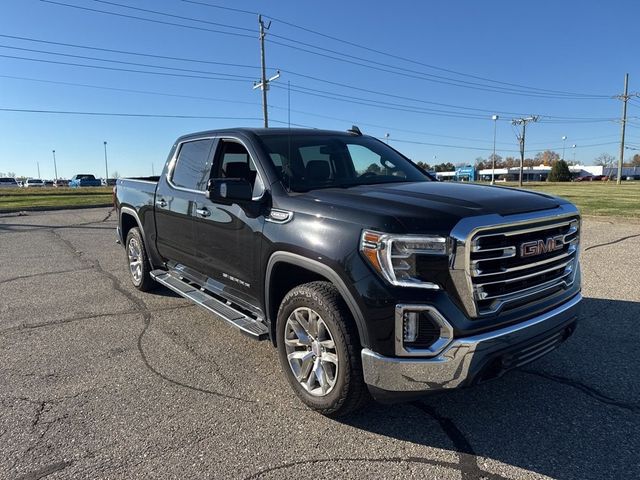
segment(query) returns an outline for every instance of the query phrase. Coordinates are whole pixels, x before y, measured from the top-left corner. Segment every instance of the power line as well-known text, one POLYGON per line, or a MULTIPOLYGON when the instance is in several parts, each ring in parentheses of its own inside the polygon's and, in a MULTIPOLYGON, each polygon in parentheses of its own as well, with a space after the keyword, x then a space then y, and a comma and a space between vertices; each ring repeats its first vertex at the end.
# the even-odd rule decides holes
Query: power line
MULTIPOLYGON (((0 78, 4 78, 60 85, 78 87, 90 88, 129 93, 155 95, 160 96, 201 100, 222 102, 260 106, 260 103, 237 100, 224 99, 212 97, 177 94, 163 92, 121 88, 79 83, 57 81, 8 75, 0 75, 0 78)), ((420 131, 400 128, 372 123, 366 123, 356 119, 348 119, 319 114, 318 113, 295 109, 291 109, 292 112, 316 117, 384 129, 392 131, 415 134, 425 136, 430 136, 463 140, 473 142, 485 142, 487 139, 480 139, 456 136, 436 134, 420 131)), ((286 108, 270 104, 269 108, 276 109, 284 109, 286 108)), ((506 145, 511 145, 511 142, 497 142, 506 145)))
POLYGON ((207 60, 169 56, 154 54, 121 50, 98 47, 45 40, 19 36, 0 34, 1 37, 24 41, 40 43, 44 44, 84 49, 113 53, 169 60, 207 64, 226 66, 241 68, 259 69, 260 67, 252 65, 211 61, 207 60))
MULTIPOLYGON (((400 104, 336 93, 296 85, 291 87, 292 91, 307 95, 355 104, 407 112, 457 118, 488 120, 489 116, 476 114, 435 109, 430 109, 403 104, 400 104)), ((586 122, 593 123, 614 121, 614 118, 597 118, 589 119, 585 118, 559 117, 552 117, 551 123, 577 123, 586 122)), ((276 88, 285 88, 287 87, 276 86, 276 88)))
POLYGON ((182 24, 178 23, 159 20, 119 13, 87 7, 49 0, 39 0, 42 2, 87 11, 115 16, 166 25, 173 26, 208 32, 222 34, 254 39, 256 35, 251 35, 247 34, 217 30, 208 28, 182 24))
MULTIPOLYGON (((261 121, 261 117, 236 117, 197 115, 135 113, 125 112, 106 112, 84 111, 53 110, 45 109, 28 109, 8 108, 0 107, 0 111, 16 113, 29 113, 42 114, 65 115, 92 116, 140 117, 145 118, 165 118, 188 119, 205 119, 249 121, 261 121)), ((444 144, 425 142, 394 138, 389 141, 414 144, 480 151, 490 151, 490 148, 481 148, 444 144)), ((580 145, 580 148, 608 145, 616 142, 607 142, 598 144, 584 145, 580 145)), ((315 128, 311 126, 294 123, 290 125, 308 128, 315 128)), ((287 124, 288 122, 274 119, 273 122, 283 124, 287 124)), ((532 152, 542 152, 545 150, 532 150, 532 152)), ((517 150, 504 150, 514 152, 517 150)))
POLYGON ((104 0, 91 0, 95 2, 142 12, 148 13, 152 13, 157 15, 202 23, 230 29, 249 32, 255 34, 254 30, 250 28, 214 22, 190 17, 186 17, 175 14, 171 14, 164 12, 136 7, 104 0))
MULTIPOLYGON (((306 87, 291 85, 291 91, 303 94, 332 100, 384 109, 415 113, 457 118, 478 119, 486 120, 486 117, 476 114, 469 114, 462 112, 447 112, 445 111, 392 103, 379 100, 367 99, 314 89, 310 89, 306 87)), ((287 87, 281 86, 274 87, 284 89, 287 87)))
MULTIPOLYGON (((252 102, 237 100, 225 99, 212 97, 176 94, 165 92, 150 91, 135 89, 130 89, 97 85, 78 83, 58 81, 8 75, 0 75, 0 78, 4 78, 37 82, 59 85, 78 87, 90 88, 129 93, 155 95, 160 96, 209 101, 224 102, 235 104, 244 104, 248 105, 259 106, 260 104, 256 102, 252 102)), ((282 108, 280 107, 272 107, 275 108, 282 108)))
POLYGON ((20 113, 54 114, 65 115, 107 116, 128 117, 170 118, 191 119, 205 119, 228 120, 257 121, 262 120, 258 117, 235 117, 215 116, 193 115, 165 114, 126 113, 120 112, 104 112, 82 111, 49 110, 35 109, 27 109, 5 108, 0 107, 0 111, 20 113))
MULTIPOLYGON (((506 94, 539 98, 572 99, 610 99, 611 97, 606 95, 587 97, 575 97, 546 94, 528 93, 502 87, 482 86, 478 86, 472 82, 465 82, 453 79, 447 81, 438 79, 439 76, 422 73, 418 75, 408 73, 398 72, 390 69, 367 64, 362 62, 339 57, 280 42, 273 40, 268 40, 271 44, 282 46, 303 52, 362 67, 415 79, 441 84, 465 88, 475 90, 506 94)), ((379 62, 368 60, 363 60, 371 63, 378 64, 379 62)), ((327 50, 320 47, 313 47, 322 50, 327 50)), ((341 54, 347 56, 346 54, 341 54)))
MULTIPOLYGON (((412 144, 441 147, 446 148, 451 148, 481 151, 492 151, 492 148, 480 148, 447 144, 434 143, 412 140, 394 138, 390 138, 389 142, 396 142, 412 144)), ((604 143, 580 145, 575 148, 590 148, 592 147, 609 145, 619 143, 617 142, 606 142, 604 143)), ((536 153, 543 152, 547 150, 556 150, 561 148, 561 146, 555 147, 540 149, 530 150, 530 153, 536 153)), ((503 152, 512 152, 516 153, 520 150, 512 149, 502 149, 503 152)))
MULTIPOLYGON (((84 45, 65 43, 25 37, 0 34, 1 37, 46 44, 114 53, 180 61, 202 63, 245 68, 259 69, 260 67, 251 65, 209 61, 205 60, 167 56, 147 53, 120 50, 84 45)), ((468 107, 430 101, 414 98, 368 89, 333 81, 327 80, 293 71, 279 69, 285 73, 307 79, 364 92, 384 96, 422 103, 487 113, 495 110, 468 107)), ((518 115, 521 113, 515 112, 499 111, 498 113, 509 115, 518 115)), ((59 54, 55 52, 46 52, 46 53, 59 54)), ((6 46, 5 48, 19 48, 6 46)))
MULTIPOLYGON (((1 37, 46 44, 114 53, 188 62, 192 62, 255 69, 261 68, 252 65, 217 62, 191 58, 174 57, 148 53, 119 50, 85 45, 73 44, 25 37, 0 34, 1 37)), ((281 70, 285 73, 307 79, 367 93, 415 102, 465 110, 487 113, 494 112, 506 115, 521 115, 521 112, 499 111, 488 109, 468 107, 419 99, 365 88, 334 81, 322 79, 317 77, 289 70, 281 70)), ((547 119, 592 122, 608 121, 612 119, 604 118, 574 117, 564 117, 548 115, 544 115, 546 121, 547 119)), ((114 61, 94 58, 96 57, 86 57, 41 50, 34 50, 8 46, 4 48, 11 48, 55 55, 72 56, 95 60, 114 61)), ((316 90, 317 93, 340 95, 330 92, 316 90)), ((197 73, 210 73, 193 70, 197 73)), ((361 100, 374 101, 370 99, 358 99, 361 100)), ((153 65, 153 67, 166 68, 153 65)), ((410 105, 405 108, 412 108, 410 105)))
MULTIPOLYGON (((521 113, 503 111, 485 108, 483 109, 479 108, 467 107, 437 102, 428 101, 420 99, 378 91, 346 84, 339 82, 322 79, 313 76, 307 75, 284 69, 279 69, 284 73, 316 81, 367 93, 420 103, 436 105, 465 110, 487 113, 494 112, 507 115, 521 115, 521 113)), ((545 118, 561 120, 608 121, 614 118, 573 117, 567 117, 548 115, 544 115, 545 118)), ((306 88, 308 90, 326 94, 332 94, 347 97, 345 95, 314 89, 306 88)), ((486 115, 483 115, 478 118, 486 118, 486 115)), ((298 88, 305 88, 300 86, 298 84, 298 88)))
MULTIPOLYGON (((130 89, 89 84, 58 81, 7 75, 0 75, 0 78, 4 78, 68 86, 98 89, 121 92, 200 100, 238 104, 243 104, 260 107, 260 103, 247 101, 226 99, 214 97, 200 96, 134 89, 130 89)), ((394 126, 383 125, 361 121, 353 118, 349 119, 331 116, 295 109, 290 109, 294 113, 343 122, 367 126, 394 132, 408 133, 421 136, 427 136, 486 143, 486 139, 480 139, 431 133, 417 130, 398 128, 394 126)), ((478 150, 488 150, 482 147, 475 147, 455 145, 451 145, 452 148, 460 148, 478 150)), ((587 137, 573 139, 576 141, 588 139, 607 138, 617 135, 607 135, 598 137, 587 137)), ((584 147, 606 145, 617 142, 608 142, 589 145, 580 145, 584 147)), ((270 109, 285 110, 285 106, 269 105, 270 109)), ((551 141, 530 143, 530 145, 549 145, 551 141)), ((292 125, 313 128, 313 126, 292 123, 292 125)), ((447 145, 416 142, 434 146, 445 146, 447 145)), ((512 145, 512 142, 496 142, 502 145, 512 145)), ((517 150, 500 149, 504 152, 509 151, 515 152, 517 150)), ((275 120, 271 120, 276 123, 285 123, 275 120)))
MULTIPOLYGON (((480 76, 457 71, 429 64, 405 57, 373 48, 347 40, 343 39, 297 24, 270 15, 266 15, 270 18, 288 26, 338 42, 359 48, 380 55, 437 70, 457 75, 509 86, 533 90, 550 93, 575 96, 584 96, 591 97, 595 95, 546 89, 496 80, 480 76)), ((247 14, 258 15, 258 12, 244 10, 193 0, 182 0, 183 2, 247 14)), ((274 34, 272 36, 292 41, 285 37, 274 34)), ((326 50, 335 53, 343 53, 330 50, 326 50)), ((310 44, 305 44, 308 46, 318 47, 310 44)), ((610 98, 610 96, 604 95, 602 97, 610 98)), ((361 58, 352 56, 350 58, 361 58)), ((595 96, 600 97, 600 94, 595 96)))
MULTIPOLYGON (((411 78, 478 90, 517 95, 547 98, 579 98, 583 99, 610 98, 610 96, 586 95, 573 96, 530 93, 506 88, 480 84, 414 71, 417 75, 388 69, 402 70, 411 72, 411 70, 366 59, 364 61, 375 64, 369 65, 356 61, 324 54, 273 40, 269 40, 270 43, 341 61, 376 70, 404 76, 411 78), (389 68, 381 68, 374 65, 380 65, 389 68)), ((225 34, 253 38, 251 35, 209 29, 171 22, 167 22, 141 17, 123 14, 49 0, 40 0, 47 3, 101 13, 119 16, 186 28, 191 28, 225 34)), ((208 23, 200 19, 189 17, 181 17, 152 10, 143 9, 101 0, 92 0, 99 2, 142 11, 199 22, 208 23)), ((272 36, 296 43, 332 53, 361 60, 361 58, 310 44, 278 35, 272 33, 272 36)))
MULTIPOLYGON (((91 65, 83 64, 42 59, 38 59, 25 57, 0 54, 0 58, 6 58, 45 63, 80 67, 87 68, 136 73, 187 78, 228 81, 244 82, 247 80, 240 78, 218 77, 172 73, 164 72, 159 72, 111 67, 96 65, 91 65)), ((245 78, 250 79, 250 76, 245 78)))
POLYGON ((198 73, 210 75, 216 75, 233 78, 249 79, 250 77, 243 75, 232 74, 220 72, 214 72, 181 68, 177 67, 170 67, 148 64, 118 60, 114 60, 87 56, 61 53, 35 49, 30 49, 26 48, 9 46, 0 44, 0 48, 4 48, 35 53, 40 53, 81 59, 120 64, 154 68, 160 69, 193 73, 198 73))

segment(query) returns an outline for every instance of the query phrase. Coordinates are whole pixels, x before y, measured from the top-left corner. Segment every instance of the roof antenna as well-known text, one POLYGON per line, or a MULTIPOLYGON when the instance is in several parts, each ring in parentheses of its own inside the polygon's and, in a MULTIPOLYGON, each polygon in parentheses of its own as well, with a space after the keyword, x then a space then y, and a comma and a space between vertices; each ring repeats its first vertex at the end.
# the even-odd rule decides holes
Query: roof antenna
POLYGON ((358 126, 354 125, 353 124, 351 128, 347 130, 347 132, 360 136, 362 136, 362 133, 358 126))

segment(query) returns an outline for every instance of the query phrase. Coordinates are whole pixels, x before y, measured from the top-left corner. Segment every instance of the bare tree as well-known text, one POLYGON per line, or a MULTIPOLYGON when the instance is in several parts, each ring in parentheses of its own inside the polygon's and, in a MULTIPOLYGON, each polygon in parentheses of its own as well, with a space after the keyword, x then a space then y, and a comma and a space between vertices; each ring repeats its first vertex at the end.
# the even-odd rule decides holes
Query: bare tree
POLYGON ((615 157, 607 153, 601 153, 594 161, 595 165, 601 166, 605 168, 612 168, 616 159, 615 157))
POLYGON ((502 168, 502 158, 500 155, 491 153, 488 157, 486 164, 490 166, 491 166, 494 159, 495 159, 495 164, 496 168, 502 168))
POLYGON ((118 171, 113 171, 112 174, 111 178, 118 179, 120 178, 120 175, 118 171))

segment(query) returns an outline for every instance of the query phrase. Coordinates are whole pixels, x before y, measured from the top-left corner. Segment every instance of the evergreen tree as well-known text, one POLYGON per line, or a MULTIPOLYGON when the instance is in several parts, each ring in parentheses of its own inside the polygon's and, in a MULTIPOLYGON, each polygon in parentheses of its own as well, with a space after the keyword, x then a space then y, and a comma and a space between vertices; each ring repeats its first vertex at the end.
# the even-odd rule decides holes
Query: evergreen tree
POLYGON ((559 160, 553 163, 550 173, 548 177, 548 181, 553 182, 567 182, 571 180, 571 176, 569 168, 567 163, 563 160, 559 160))

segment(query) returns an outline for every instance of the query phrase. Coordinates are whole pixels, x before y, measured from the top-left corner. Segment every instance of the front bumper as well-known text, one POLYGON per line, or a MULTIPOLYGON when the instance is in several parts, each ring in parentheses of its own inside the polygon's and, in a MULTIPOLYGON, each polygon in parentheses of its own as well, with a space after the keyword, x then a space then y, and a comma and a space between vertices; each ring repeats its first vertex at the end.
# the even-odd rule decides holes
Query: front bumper
POLYGON ((361 354, 365 381, 375 393, 412 392, 416 393, 448 389, 465 386, 498 376, 510 369, 518 367, 536 359, 556 348, 572 333, 577 319, 581 295, 577 294, 572 299, 550 311, 526 321, 497 330, 476 335, 453 340, 447 348, 437 356, 432 358, 409 358, 387 357, 365 348, 361 354))

